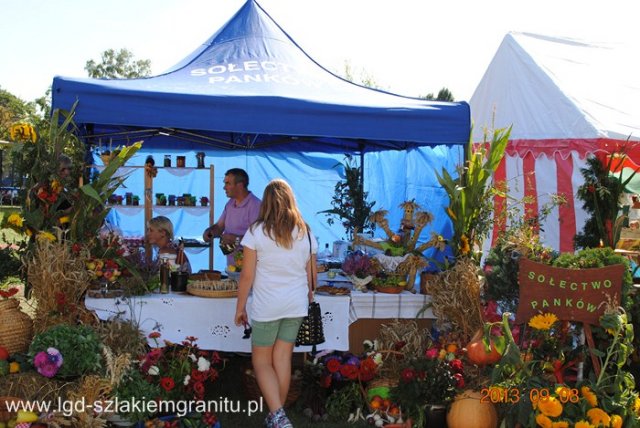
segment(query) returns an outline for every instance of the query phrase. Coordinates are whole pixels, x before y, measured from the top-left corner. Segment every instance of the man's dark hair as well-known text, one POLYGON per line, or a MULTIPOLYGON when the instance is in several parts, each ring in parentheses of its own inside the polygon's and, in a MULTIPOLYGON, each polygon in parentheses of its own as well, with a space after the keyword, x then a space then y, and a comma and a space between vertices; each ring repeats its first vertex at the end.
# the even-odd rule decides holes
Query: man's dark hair
POLYGON ((247 173, 247 172, 242 169, 238 168, 233 168, 226 171, 225 176, 228 175, 232 175, 234 178, 234 183, 243 183, 246 190, 248 188, 249 182, 249 177, 247 173))

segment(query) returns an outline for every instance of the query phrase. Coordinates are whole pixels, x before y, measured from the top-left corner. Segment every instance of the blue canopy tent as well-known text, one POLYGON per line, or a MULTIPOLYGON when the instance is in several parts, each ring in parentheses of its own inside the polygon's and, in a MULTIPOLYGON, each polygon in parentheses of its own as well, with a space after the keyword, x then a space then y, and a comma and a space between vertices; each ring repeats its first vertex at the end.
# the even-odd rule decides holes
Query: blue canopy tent
MULTIPOLYGON (((446 198, 434 178, 433 167, 452 169, 462 158, 462 146, 469 140, 470 114, 468 103, 435 102, 405 97, 356 85, 331 73, 309 57, 254 0, 249 1, 217 32, 184 60, 163 74, 147 78, 123 80, 54 77, 53 85, 53 108, 69 109, 77 101, 75 120, 81 135, 90 144, 101 149, 144 139, 143 153, 134 161, 142 165, 147 154, 193 154, 198 151, 206 152, 206 162, 216 165, 216 182, 221 184, 223 172, 232 167, 243 167, 250 173, 250 188, 260 195, 265 184, 273 177, 284 177, 293 185, 305 214, 321 241, 326 242, 341 236, 341 227, 329 227, 317 212, 329 208, 335 182, 340 178, 335 166, 344 153, 359 153, 366 159, 365 177, 371 200, 377 200, 376 209, 395 210, 400 202, 413 198, 440 217, 446 198)), ((197 237, 202 230, 188 230, 177 224, 178 235, 197 237)), ((215 201, 218 215, 226 199, 219 191, 215 201)), ((443 219, 432 226, 437 230, 446 229, 443 219)), ((135 192, 137 185, 129 183, 129 188, 135 192)))

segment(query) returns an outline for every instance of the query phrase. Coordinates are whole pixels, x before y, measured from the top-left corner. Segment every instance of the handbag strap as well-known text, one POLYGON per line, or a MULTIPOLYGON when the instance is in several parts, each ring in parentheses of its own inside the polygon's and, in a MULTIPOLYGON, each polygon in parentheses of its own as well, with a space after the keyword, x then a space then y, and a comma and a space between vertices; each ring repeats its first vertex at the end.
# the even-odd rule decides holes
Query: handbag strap
POLYGON ((309 243, 310 262, 311 264, 311 275, 312 291, 316 291, 315 277, 314 273, 316 268, 312 253, 312 243, 311 241, 309 228, 307 225, 307 232, 309 243))

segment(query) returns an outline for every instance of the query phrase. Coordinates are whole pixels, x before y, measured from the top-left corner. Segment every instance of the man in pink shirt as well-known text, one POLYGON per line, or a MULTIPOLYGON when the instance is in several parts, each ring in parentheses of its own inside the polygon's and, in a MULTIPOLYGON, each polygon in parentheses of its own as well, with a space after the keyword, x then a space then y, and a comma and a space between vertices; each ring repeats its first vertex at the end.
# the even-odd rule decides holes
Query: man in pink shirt
MULTIPOLYGON (((224 178, 224 188, 226 196, 230 198, 217 222, 205 230, 203 234, 203 238, 207 243, 213 238, 220 238, 220 247, 232 249, 242 238, 250 225, 258 218, 261 202, 253 193, 248 190, 249 178, 247 172, 239 168, 234 168, 227 171, 224 178)), ((227 256, 227 265, 234 265, 234 253, 232 250, 227 256)))

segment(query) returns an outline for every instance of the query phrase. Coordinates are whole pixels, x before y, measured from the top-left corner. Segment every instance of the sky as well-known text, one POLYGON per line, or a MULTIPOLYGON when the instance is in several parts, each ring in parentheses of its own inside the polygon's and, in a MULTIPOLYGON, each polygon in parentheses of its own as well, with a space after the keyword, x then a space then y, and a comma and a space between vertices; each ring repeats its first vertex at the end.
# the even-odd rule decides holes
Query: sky
MULTIPOLYGON (((526 32, 571 38, 593 42, 621 41, 640 36, 637 30, 638 6, 633 6, 635 0, 616 1, 570 0, 321 0, 257 0, 270 15, 311 57, 331 71, 344 76, 346 62, 354 69, 356 78, 364 73, 372 78, 380 88, 399 94, 414 97, 436 92, 446 86, 457 100, 469 100, 505 35, 510 31, 526 32)), ((159 74, 177 63, 213 34, 244 4, 243 0, 0 0, 0 87, 27 101, 43 96, 55 76, 86 77, 85 64, 90 58, 99 63, 104 50, 126 48, 134 54, 135 59, 150 59, 153 74, 159 74)))

